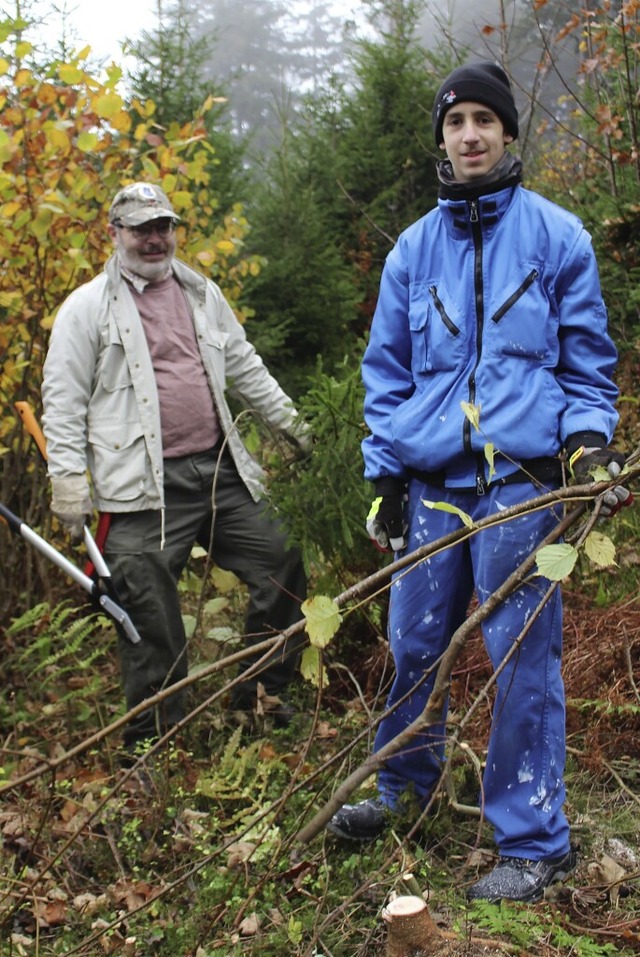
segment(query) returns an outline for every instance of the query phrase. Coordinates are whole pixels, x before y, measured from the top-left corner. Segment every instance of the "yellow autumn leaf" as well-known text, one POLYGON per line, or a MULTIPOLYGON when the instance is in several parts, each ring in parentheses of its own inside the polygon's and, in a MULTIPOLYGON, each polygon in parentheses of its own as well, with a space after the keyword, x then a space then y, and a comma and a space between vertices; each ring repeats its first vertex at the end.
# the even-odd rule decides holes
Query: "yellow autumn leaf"
POLYGON ((327 596, 320 595, 304 601, 300 607, 305 619, 305 629, 313 646, 320 648, 326 647, 339 628, 342 618, 338 606, 335 601, 327 596))
POLYGON ((488 480, 491 481, 495 474, 495 467, 494 463, 495 453, 495 446, 491 443, 485 443, 484 450, 485 458, 489 466, 488 480))
POLYGON ((97 114, 104 119, 109 119, 115 116, 122 110, 124 105, 121 97, 116 92, 107 92, 96 97, 93 101, 93 106, 97 114))
POLYGON ((184 210, 191 207, 193 200, 191 192, 183 190, 172 192, 171 199, 174 208, 178 210, 184 210))
POLYGON ((450 513, 458 516, 467 528, 474 528, 474 523, 470 515, 459 508, 447 502, 434 502, 427 500, 422 500, 422 503, 425 507, 450 513))
POLYGON ((235 247, 234 243, 228 240, 221 240, 216 243, 216 249, 221 253, 226 256, 231 255, 235 251, 235 247))
POLYGON ((60 65, 59 72, 60 81, 69 85, 77 84, 81 82, 84 76, 83 71, 73 64, 65 63, 60 65))
POLYGON ((93 153, 98 143, 98 138, 95 133, 87 132, 83 132, 77 137, 76 144, 81 151, 87 153, 93 153))
POLYGON ((610 537, 598 531, 592 530, 588 535, 584 544, 585 552, 590 560, 599 567, 609 567, 617 564, 615 560, 616 553, 616 549, 614 544, 610 537))
POLYGON ((17 201, 13 201, 5 204, 0 207, 0 215, 8 219, 12 219, 21 208, 21 204, 17 201))
POLYGON ((461 402, 460 405, 463 412, 466 417, 477 431, 479 431, 481 406, 466 402, 461 402))
POLYGON ((10 137, 4 130, 0 130, 0 164, 3 164, 9 161, 13 153, 14 146, 10 137))
POLYGON ((322 663, 322 653, 319 647, 310 646, 304 649, 301 658, 300 670, 303 678, 315 687, 326 687, 328 684, 328 674, 322 663))
POLYGON ((69 141, 69 135, 67 130, 61 125, 55 124, 46 128, 45 133, 48 142, 56 152, 64 151, 65 152, 69 150, 71 145, 69 141))
POLYGON ((17 43, 15 49, 15 54, 18 59, 22 59, 27 56, 32 52, 33 48, 32 44, 26 41, 22 41, 17 43))
POLYGON ((0 75, 5 75, 8 71, 10 65, 8 60, 3 57, 0 57, 0 75))
POLYGON ((123 110, 113 116, 112 115, 110 122, 114 129, 121 133, 125 133, 129 132, 132 126, 132 121, 131 117, 127 111, 123 110))

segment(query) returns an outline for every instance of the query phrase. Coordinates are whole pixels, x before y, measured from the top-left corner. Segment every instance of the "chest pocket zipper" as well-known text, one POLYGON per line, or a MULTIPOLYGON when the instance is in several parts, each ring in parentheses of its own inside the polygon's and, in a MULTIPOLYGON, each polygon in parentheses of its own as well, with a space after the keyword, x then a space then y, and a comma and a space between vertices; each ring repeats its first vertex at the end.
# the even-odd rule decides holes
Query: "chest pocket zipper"
POLYGON ((446 313, 444 306, 438 295, 436 285, 429 286, 429 292, 433 300, 437 311, 445 326, 452 335, 457 336, 460 334, 460 330, 446 313))
POLYGON ((491 318, 494 323, 498 323, 512 307, 525 293, 539 275, 538 270, 534 268, 516 290, 494 314, 491 318))

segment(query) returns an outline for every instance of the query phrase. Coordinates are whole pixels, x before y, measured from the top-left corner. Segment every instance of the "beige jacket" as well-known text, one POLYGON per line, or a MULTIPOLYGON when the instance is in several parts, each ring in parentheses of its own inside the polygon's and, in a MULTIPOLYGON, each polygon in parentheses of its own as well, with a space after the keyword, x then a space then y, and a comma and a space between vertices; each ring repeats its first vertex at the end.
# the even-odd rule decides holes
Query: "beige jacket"
MULTIPOLYGON (((56 478, 68 478, 73 489, 89 470, 97 509, 112 513, 164 507, 162 447, 159 404, 154 373, 141 321, 127 284, 121 277, 116 256, 111 257, 101 274, 72 293, 60 308, 55 320, 44 368, 42 393, 44 409, 43 425, 47 443, 49 472, 55 489, 56 478)), ((264 365, 216 284, 176 259, 172 269, 184 289, 191 309, 197 340, 223 432, 240 475, 256 501, 262 493, 262 470, 246 449, 237 432, 225 396, 226 390, 262 416, 274 429, 292 436, 304 430, 291 401, 264 365)))

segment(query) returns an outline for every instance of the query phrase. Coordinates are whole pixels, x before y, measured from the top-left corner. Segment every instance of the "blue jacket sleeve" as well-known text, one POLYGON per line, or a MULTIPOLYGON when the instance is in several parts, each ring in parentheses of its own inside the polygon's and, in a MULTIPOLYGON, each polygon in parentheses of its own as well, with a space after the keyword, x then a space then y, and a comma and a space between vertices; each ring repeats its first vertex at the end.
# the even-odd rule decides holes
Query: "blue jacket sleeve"
POLYGON ((596 260, 588 233, 583 230, 580 234, 569 266, 560 272, 556 289, 559 314, 559 360, 555 376, 565 395, 566 405, 560 421, 560 439, 565 446, 569 436, 579 432, 591 432, 603 435, 607 444, 611 441, 619 417, 615 407, 618 391, 613 379, 617 358, 617 350, 607 330, 607 312, 603 301, 596 260))
POLYGON ((362 375, 365 391, 365 421, 371 433, 362 443, 366 479, 373 481, 384 477, 405 478, 405 469, 393 451, 391 427, 391 417, 395 409, 413 393, 414 386, 411 368, 411 343, 409 323, 409 292, 407 276, 402 264, 398 246, 389 254, 382 274, 377 305, 372 324, 370 338, 363 358, 362 375))

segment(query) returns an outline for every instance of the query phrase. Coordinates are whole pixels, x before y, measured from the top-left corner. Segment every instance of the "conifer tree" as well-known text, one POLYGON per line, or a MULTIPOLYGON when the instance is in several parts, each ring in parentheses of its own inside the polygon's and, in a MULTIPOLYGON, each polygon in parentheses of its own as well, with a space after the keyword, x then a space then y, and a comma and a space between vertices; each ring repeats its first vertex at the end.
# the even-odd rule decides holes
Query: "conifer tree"
POLYGON ((206 113, 207 139, 213 148, 210 170, 220 209, 224 212, 243 199, 247 186, 247 179, 243 163, 244 145, 232 132, 228 100, 220 82, 205 78, 205 66, 214 57, 219 38, 214 30, 204 28, 192 4, 184 0, 178 0, 165 9, 158 0, 156 27, 151 31, 143 31, 139 39, 130 42, 130 51, 137 63, 128 76, 133 98, 156 103, 154 120, 163 131, 173 123, 181 125, 192 120, 206 102, 214 104, 206 113))
POLYGON ((421 7, 415 0, 376 0, 371 5, 371 21, 378 29, 378 36, 358 42, 353 55, 353 85, 337 80, 309 100, 302 121, 283 123, 282 145, 267 170, 266 185, 257 193, 249 215, 254 228, 249 240, 252 250, 267 256, 267 267, 250 287, 251 302, 257 316, 254 339, 285 381, 288 376, 300 387, 305 375, 315 375, 319 354, 329 375, 349 351, 349 341, 365 334, 373 311, 382 262, 401 230, 434 205, 437 191, 431 136, 430 114, 436 80, 426 55, 414 37, 421 7))

